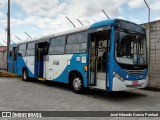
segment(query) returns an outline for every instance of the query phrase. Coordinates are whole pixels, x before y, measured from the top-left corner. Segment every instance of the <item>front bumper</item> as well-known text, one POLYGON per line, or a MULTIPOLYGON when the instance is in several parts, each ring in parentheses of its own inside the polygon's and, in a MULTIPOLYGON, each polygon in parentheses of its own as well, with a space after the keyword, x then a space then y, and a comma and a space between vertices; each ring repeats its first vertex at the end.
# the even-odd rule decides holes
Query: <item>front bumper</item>
POLYGON ((148 76, 146 79, 138 80, 137 80, 139 84, 137 85, 132 85, 132 82, 134 81, 130 81, 128 80, 122 81, 116 77, 114 77, 113 80, 112 87, 112 91, 124 91, 133 89, 138 88, 145 88, 148 84, 148 76))

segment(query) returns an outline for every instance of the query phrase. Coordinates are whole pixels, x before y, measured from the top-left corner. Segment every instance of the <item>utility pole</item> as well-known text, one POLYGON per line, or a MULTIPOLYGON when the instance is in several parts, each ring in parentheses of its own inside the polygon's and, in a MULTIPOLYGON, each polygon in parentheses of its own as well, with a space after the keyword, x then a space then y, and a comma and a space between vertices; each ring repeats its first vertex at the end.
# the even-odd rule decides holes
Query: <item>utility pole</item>
POLYGON ((144 0, 145 3, 148 9, 148 22, 150 22, 150 8, 147 2, 145 1, 147 0, 144 0))
POLYGON ((7 21, 7 71, 8 69, 8 62, 9 54, 10 40, 10 0, 8 0, 8 8, 7 21))
MULTIPOLYGON (((146 0, 143 1, 144 1, 148 9, 148 36, 147 37, 148 37, 148 59, 149 59, 148 63, 149 63, 149 75, 148 76, 149 76, 149 78, 148 79, 150 79, 150 8, 147 2, 146 2, 146 0)), ((155 46, 155 56, 156 56, 156 46, 155 46)), ((156 44, 155 44, 156 45, 156 44)), ((155 60, 156 60, 156 59, 155 60)))

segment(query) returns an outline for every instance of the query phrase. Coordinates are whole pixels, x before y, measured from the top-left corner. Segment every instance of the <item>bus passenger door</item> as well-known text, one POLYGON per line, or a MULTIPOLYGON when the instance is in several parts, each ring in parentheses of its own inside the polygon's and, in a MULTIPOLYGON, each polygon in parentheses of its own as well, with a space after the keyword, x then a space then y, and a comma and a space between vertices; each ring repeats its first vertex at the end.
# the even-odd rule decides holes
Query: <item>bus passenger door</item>
POLYGON ((48 48, 48 43, 46 42, 41 42, 43 43, 38 43, 36 44, 36 48, 35 63, 35 76, 38 77, 43 77, 44 75, 43 74, 45 69, 44 66, 44 62, 45 60, 44 59, 46 54, 47 46, 48 48))
POLYGON ((89 67, 88 65, 89 71, 89 85, 93 87, 94 88, 102 89, 106 90, 107 89, 108 79, 108 68, 109 50, 110 38, 110 34, 109 30, 105 30, 101 31, 97 31, 89 34, 90 43, 89 50, 89 67))
POLYGON ((18 51, 18 47, 13 47, 12 54, 12 72, 15 73, 17 72, 17 59, 18 51))
POLYGON ((89 67, 88 65, 89 71, 89 85, 93 85, 93 87, 96 83, 96 58, 97 60, 96 51, 95 44, 95 40, 96 39, 92 38, 92 34, 89 34, 90 41, 90 45, 89 43, 90 47, 89 50, 90 48, 89 59, 89 67))

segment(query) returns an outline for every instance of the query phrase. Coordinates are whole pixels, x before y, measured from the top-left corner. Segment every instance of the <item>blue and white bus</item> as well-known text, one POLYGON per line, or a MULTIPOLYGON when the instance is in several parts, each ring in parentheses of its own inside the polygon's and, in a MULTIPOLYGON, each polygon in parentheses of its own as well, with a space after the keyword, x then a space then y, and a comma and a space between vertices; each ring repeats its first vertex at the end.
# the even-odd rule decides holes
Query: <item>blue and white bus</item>
POLYGON ((74 92, 78 93, 82 92, 86 88, 99 89, 109 91, 122 91, 131 89, 136 88, 143 88, 147 86, 148 82, 148 71, 147 48, 146 32, 143 27, 137 24, 128 21, 117 19, 113 19, 111 20, 106 20, 94 23, 94 24, 80 28, 76 28, 72 30, 58 33, 38 39, 33 40, 13 45, 11 45, 9 58, 8 63, 8 71, 21 75, 23 80, 28 80, 31 78, 36 78, 40 80, 44 80, 60 82, 70 84, 74 92))

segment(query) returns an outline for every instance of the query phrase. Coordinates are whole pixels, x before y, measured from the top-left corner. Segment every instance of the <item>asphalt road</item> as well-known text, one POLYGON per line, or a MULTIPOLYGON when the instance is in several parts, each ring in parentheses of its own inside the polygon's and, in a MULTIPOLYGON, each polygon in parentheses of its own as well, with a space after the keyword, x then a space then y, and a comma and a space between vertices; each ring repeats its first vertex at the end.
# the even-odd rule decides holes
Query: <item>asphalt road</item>
MULTIPOLYGON (((135 90, 128 92, 116 92, 112 93, 94 90, 87 90, 85 94, 76 94, 72 92, 68 85, 56 83, 54 82, 47 82, 37 81, 33 80, 28 82, 23 81, 22 82, 20 78, 6 78, 0 77, 0 111, 160 111, 160 92, 149 91, 145 90, 135 90)), ((135 117, 137 118, 130 118, 130 119, 134 120, 138 119, 141 120, 146 119, 151 120, 160 119, 158 118, 145 118, 141 117, 139 118, 135 117)), ((129 118, 124 118, 120 117, 122 118, 114 118, 115 119, 119 120, 124 120, 124 119, 128 120, 129 118)), ((110 119, 108 120, 113 119, 113 118, 98 118, 101 119, 106 119, 104 120, 110 119)), ((86 119, 93 119, 97 120, 97 118, 85 118, 86 119)), ((74 119, 76 118, 62 118, 64 119, 74 119)), ((34 118, 23 118, 32 120, 34 118)), ((82 119, 84 120, 84 118, 77 118, 76 119, 82 119)), ((62 119, 60 118, 54 118, 55 119, 62 119)), ((12 118, 16 120, 18 119, 16 118, 12 118)), ((53 118, 48 118, 52 120, 53 118)), ((46 118, 42 118, 42 119, 46 119, 46 118)))

